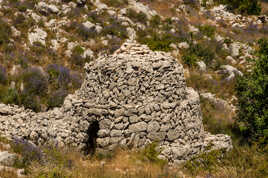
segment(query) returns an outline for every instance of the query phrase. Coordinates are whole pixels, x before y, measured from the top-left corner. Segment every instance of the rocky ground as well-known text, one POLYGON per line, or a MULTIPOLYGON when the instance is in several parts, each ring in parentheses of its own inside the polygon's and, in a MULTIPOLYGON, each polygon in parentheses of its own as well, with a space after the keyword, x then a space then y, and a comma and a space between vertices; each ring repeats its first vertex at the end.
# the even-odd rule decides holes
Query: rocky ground
MULTIPOLYGON (((201 74, 203 80, 213 83, 221 83, 228 86, 236 76, 240 76, 246 72, 250 72, 254 57, 255 42, 256 34, 260 37, 265 36, 268 30, 266 22, 268 18, 264 15, 258 16, 245 16, 234 14, 226 10, 226 6, 213 4, 213 1, 208 1, 206 5, 197 2, 187 3, 180 1, 127 1, 119 0, 107 1, 103 0, 89 1, 51 1, 1 1, 0 5, 1 19, 1 42, 0 89, 2 94, 0 98, 2 102, 23 105, 36 111, 45 111, 61 104, 64 97, 76 90, 81 86, 83 78, 82 66, 87 62, 95 59, 98 55, 106 53, 111 54, 127 39, 136 40, 141 43, 147 44, 152 50, 161 50, 169 52, 185 65, 186 77, 191 78, 192 69, 201 74), (35 76, 33 81, 27 78, 35 76)), ((230 94, 222 95, 221 91, 216 91, 206 88, 203 92, 210 92, 218 97, 225 99, 230 104, 234 97, 230 94)), ((208 87, 218 87, 213 84, 208 87)))

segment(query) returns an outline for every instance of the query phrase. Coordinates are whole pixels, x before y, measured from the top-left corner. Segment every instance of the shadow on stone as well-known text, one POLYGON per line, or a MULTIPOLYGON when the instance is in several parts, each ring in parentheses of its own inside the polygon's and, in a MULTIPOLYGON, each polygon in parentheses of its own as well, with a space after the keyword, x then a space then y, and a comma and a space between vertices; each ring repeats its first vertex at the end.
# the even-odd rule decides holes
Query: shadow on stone
POLYGON ((87 154, 93 155, 95 153, 97 145, 96 141, 97 137, 97 134, 100 128, 99 127, 99 122, 97 121, 93 121, 91 125, 89 127, 87 131, 88 137, 88 141, 87 139, 85 150, 85 154, 86 154, 89 155, 87 154))

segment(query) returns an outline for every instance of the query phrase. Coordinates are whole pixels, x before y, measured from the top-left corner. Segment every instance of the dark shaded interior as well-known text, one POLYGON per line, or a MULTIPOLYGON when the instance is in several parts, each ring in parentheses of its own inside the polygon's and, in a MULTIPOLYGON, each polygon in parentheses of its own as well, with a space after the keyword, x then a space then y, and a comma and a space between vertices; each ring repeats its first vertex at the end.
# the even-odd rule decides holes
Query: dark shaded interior
POLYGON ((91 155, 95 153, 97 144, 96 145, 97 134, 100 128, 99 129, 99 125, 98 121, 93 121, 89 127, 87 131, 88 137, 88 139, 86 143, 85 154, 91 154, 91 155))

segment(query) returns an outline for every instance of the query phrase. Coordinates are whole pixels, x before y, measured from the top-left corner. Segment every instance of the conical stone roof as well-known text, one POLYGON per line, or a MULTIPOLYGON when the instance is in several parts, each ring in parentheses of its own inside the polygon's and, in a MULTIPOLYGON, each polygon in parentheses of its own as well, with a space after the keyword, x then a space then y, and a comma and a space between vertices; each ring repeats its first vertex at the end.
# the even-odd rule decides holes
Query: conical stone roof
POLYGON ((146 46, 132 42, 124 44, 115 54, 108 56, 102 56, 95 60, 85 65, 86 76, 82 87, 72 95, 70 95, 66 98, 63 107, 44 113, 34 113, 28 110, 14 106, 0 105, 0 133, 11 138, 17 137, 28 139, 37 144, 52 143, 57 143, 61 146, 69 145, 77 147, 80 149, 87 149, 95 143, 97 150, 111 150, 118 146, 126 146, 132 148, 141 148, 153 142, 157 142, 161 151, 160 157, 171 162, 179 163, 188 159, 208 149, 228 149, 232 148, 231 140, 229 136, 223 135, 212 135, 204 131, 199 96, 193 89, 186 86, 183 70, 183 66, 176 61, 172 56, 167 53, 161 52, 153 52, 146 46), (96 138, 96 142, 91 140, 96 138))

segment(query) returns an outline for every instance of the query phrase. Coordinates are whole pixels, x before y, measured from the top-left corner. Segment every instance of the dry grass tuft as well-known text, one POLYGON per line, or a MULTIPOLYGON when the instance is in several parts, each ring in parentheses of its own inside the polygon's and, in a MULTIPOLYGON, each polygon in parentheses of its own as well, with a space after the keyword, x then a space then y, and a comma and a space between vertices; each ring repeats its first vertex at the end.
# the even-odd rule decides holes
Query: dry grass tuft
POLYGON ((13 171, 9 170, 7 170, 3 169, 5 170, 0 170, 0 178, 17 178, 17 174, 13 171))

